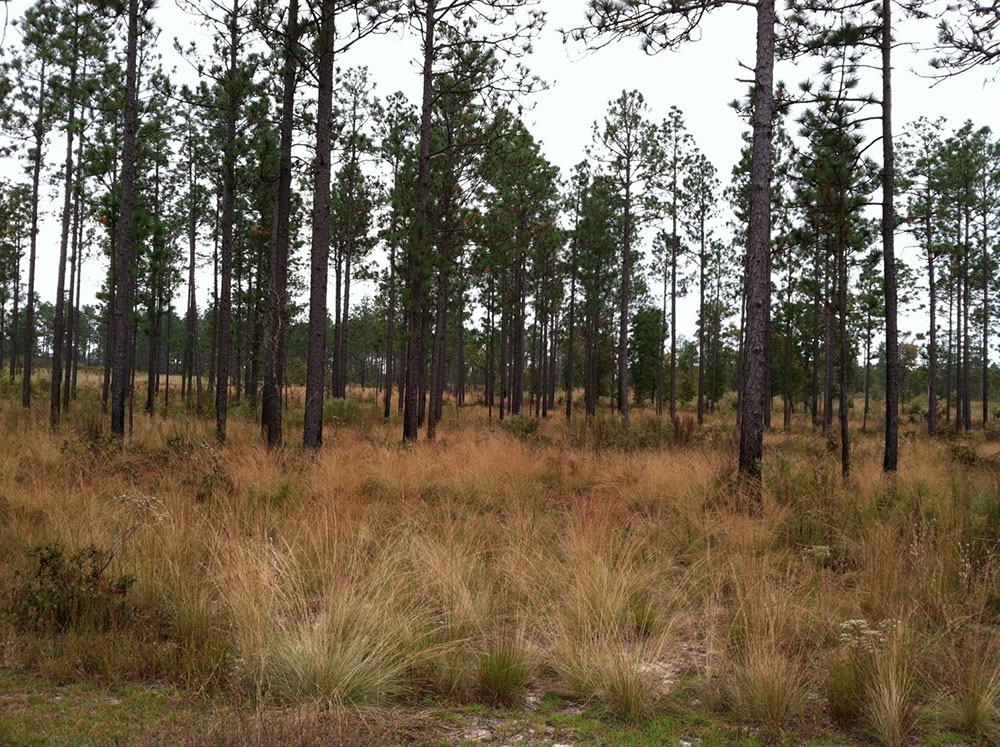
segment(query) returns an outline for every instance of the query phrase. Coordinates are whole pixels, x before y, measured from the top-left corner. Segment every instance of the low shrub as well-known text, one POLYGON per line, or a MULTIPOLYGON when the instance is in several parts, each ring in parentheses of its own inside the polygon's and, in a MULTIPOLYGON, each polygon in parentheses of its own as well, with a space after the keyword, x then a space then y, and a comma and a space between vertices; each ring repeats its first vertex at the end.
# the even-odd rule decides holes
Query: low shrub
POLYGON ((37 560, 37 568, 32 575, 19 575, 12 593, 11 610, 18 630, 39 632, 96 631, 107 630, 127 620, 132 611, 124 598, 136 579, 131 574, 110 578, 106 572, 112 556, 92 545, 70 553, 61 544, 35 547, 29 554, 37 560))
POLYGON ((530 416, 523 413, 520 413, 506 418, 501 422, 501 426, 506 432, 523 441, 533 440, 537 438, 540 424, 538 420, 530 416))

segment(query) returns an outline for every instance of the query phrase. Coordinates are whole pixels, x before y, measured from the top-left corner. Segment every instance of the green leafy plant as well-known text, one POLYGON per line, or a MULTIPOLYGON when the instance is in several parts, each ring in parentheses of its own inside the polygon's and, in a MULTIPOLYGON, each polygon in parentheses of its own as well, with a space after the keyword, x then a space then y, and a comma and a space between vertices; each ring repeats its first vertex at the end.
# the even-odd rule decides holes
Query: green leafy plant
POLYGON ((125 597, 135 580, 134 575, 128 574, 112 578, 105 574, 113 555, 91 545, 69 554, 62 545, 54 544, 34 548, 29 554, 37 560, 37 569, 33 574, 19 577, 12 594, 12 614, 19 630, 32 630, 40 632, 65 632, 71 630, 108 630, 128 617, 130 613, 125 597))
POLYGON ((505 419, 501 424, 504 430, 522 441, 532 440, 537 438, 540 424, 538 420, 522 413, 518 413, 505 419))

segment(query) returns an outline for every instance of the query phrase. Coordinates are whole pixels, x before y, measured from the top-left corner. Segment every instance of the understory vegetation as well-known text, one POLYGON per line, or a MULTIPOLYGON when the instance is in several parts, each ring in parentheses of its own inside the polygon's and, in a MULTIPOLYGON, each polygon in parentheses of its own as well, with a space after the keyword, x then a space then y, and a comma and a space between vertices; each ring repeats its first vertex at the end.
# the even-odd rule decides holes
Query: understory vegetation
MULTIPOLYGON (((7 399, 0 414, 0 688, 99 687, 161 700, 168 692, 197 713, 227 714, 221 723, 193 716, 162 738, 178 742, 295 743, 474 743, 660 744, 682 739, 716 743, 991 743, 998 729, 1000 588, 1000 442, 991 431, 935 439, 904 429, 899 476, 884 476, 878 422, 854 433, 852 478, 844 484, 836 451, 802 414, 766 437, 762 510, 750 516, 737 492, 733 423, 720 417, 697 430, 635 413, 632 429, 556 417, 499 428, 482 407, 446 408, 436 441, 400 445, 396 417, 384 423, 371 392, 353 391, 349 405, 329 408, 327 446, 317 454, 290 447, 268 453, 250 413, 231 416, 228 443, 217 446, 210 422, 178 408, 152 418, 136 414, 133 437, 123 443, 108 437, 97 391, 88 388, 58 428, 7 399)), ((0 712, 0 741, 21 741, 34 707, 28 701, 0 712)), ((127 734, 125 741, 148 741, 163 724, 127 734)), ((301 409, 301 391, 291 391, 289 425, 301 409)), ((39 720, 56 742, 58 720, 39 720)))

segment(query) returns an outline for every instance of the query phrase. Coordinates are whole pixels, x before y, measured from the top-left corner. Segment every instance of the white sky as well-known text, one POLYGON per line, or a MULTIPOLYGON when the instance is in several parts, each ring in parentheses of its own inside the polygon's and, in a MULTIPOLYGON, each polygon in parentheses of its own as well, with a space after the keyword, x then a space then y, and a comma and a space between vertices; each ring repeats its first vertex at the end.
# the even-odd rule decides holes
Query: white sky
MULTIPOLYGON (((700 40, 678 50, 649 57, 639 49, 637 40, 626 40, 589 54, 577 43, 563 44, 559 29, 577 26, 583 18, 586 0, 541 0, 549 20, 526 63, 551 86, 533 97, 534 107, 524 116, 548 158, 568 174, 591 139, 591 124, 603 116, 608 103, 624 89, 638 89, 644 94, 654 119, 663 118, 671 104, 681 108, 697 144, 717 168, 724 185, 739 154, 744 124, 727 103, 745 94, 748 86, 736 79, 750 76, 738 63, 753 64, 756 20, 752 9, 723 9, 707 17, 700 40)), ((967 118, 998 131, 996 83, 984 83, 996 70, 976 71, 934 86, 913 71, 927 73, 928 52, 915 53, 900 47, 895 56, 894 95, 894 128, 898 134, 905 124, 923 114, 933 118, 942 114, 955 127, 967 118)), ((367 65, 381 97, 401 89, 414 103, 419 101, 418 39, 410 30, 366 40, 336 61, 339 67, 367 65)), ((195 28, 171 0, 161 0, 153 15, 162 29, 161 45, 167 68, 177 64, 179 75, 190 76, 189 68, 171 51, 172 38, 208 40, 203 30, 195 28)), ((43 299, 53 300, 59 235, 57 202, 53 199, 46 206, 39 241, 37 288, 43 299)), ((92 303, 105 272, 101 260, 89 259, 84 265, 83 301, 92 303)), ((899 39, 927 44, 934 39, 934 21, 903 23, 896 34, 899 39)), ((779 65, 776 77, 795 87, 800 80, 815 75, 816 63, 807 60, 797 66, 779 65)), ((693 295, 679 304, 679 332, 690 334, 694 329, 696 308, 693 295)), ((901 329, 913 331, 925 325, 923 312, 911 312, 901 320, 901 329)), ((24 173, 19 163, 0 162, 0 175, 20 180, 24 173)), ((202 309, 211 276, 200 273, 199 305, 202 309)), ((26 0, 11 0, 11 17, 18 17, 29 4, 26 0)), ((903 248, 902 260, 919 262, 915 251, 903 248)), ((182 308, 185 289, 179 289, 175 305, 182 308)), ((315 91, 302 89, 298 95, 315 96, 315 91)), ((49 147, 53 160, 60 147, 49 147)), ((877 89, 878 79, 865 82, 877 89)), ((907 239, 901 235, 898 242, 905 247, 907 239)))

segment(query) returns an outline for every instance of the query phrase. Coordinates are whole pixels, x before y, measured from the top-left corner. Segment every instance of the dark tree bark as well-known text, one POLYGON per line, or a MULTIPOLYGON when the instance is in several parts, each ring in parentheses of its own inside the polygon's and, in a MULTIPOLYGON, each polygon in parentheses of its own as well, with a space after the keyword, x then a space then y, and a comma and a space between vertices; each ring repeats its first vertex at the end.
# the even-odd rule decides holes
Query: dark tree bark
POLYGON ((66 304, 65 291, 67 258, 73 214, 74 158, 73 148, 76 125, 76 97, 79 49, 78 21, 74 7, 74 24, 68 87, 68 114, 66 126, 66 152, 64 170, 64 190, 61 226, 59 257, 57 268, 57 286, 54 310, 50 392, 50 427, 58 426, 60 418, 62 400, 61 396, 64 350, 64 340, 66 333, 66 304))
POLYGON ((619 304, 618 367, 618 408, 626 427, 629 422, 629 395, 628 372, 628 328, 630 304, 631 282, 631 235, 632 231, 631 192, 632 179, 630 161, 626 165, 623 232, 621 266, 622 277, 619 304))
MULTIPOLYGON (((211 334, 208 385, 209 391, 214 393, 215 389, 218 357, 218 343, 219 339, 218 330, 219 286, 219 241, 218 220, 216 220, 214 232, 215 236, 213 244, 213 280, 212 303, 212 330, 211 334)), ((217 195, 217 208, 221 203, 221 195, 217 195)))
POLYGON ((971 300, 969 269, 969 232, 968 221, 966 221, 965 236, 965 245, 963 251, 962 290, 962 394, 964 401, 962 407, 963 424, 967 433, 972 430, 972 391, 971 370, 969 358, 970 339, 969 332, 969 311, 971 300))
POLYGON ((676 340, 677 316, 676 312, 677 284, 678 238, 677 231, 676 176, 674 178, 675 184, 674 189, 675 199, 670 254, 670 279, 671 283, 670 298, 670 353, 669 376, 669 416, 672 423, 676 421, 677 414, 676 405, 677 383, 677 344, 676 340))
POLYGON ((831 426, 833 421, 834 344, 835 346, 835 321, 832 308, 833 288, 829 274, 829 268, 827 259, 824 305, 825 330, 824 351, 824 385, 822 429, 825 433, 831 426))
POLYGON ((883 95, 882 102, 883 187, 882 208, 882 227, 885 297, 886 404, 885 427, 885 443, 883 468, 886 473, 896 473, 898 464, 899 390, 899 367, 897 309, 897 283, 894 244, 895 220, 894 201, 894 159, 892 126, 891 29, 891 0, 882 0, 882 35, 881 39, 883 95))
POLYGON ((700 426, 704 421, 705 343, 705 325, 706 321, 705 288, 706 247, 704 215, 701 215, 699 222, 700 243, 699 264, 699 310, 698 333, 698 363, 697 400, 697 421, 700 426))
POLYGON ((297 58, 294 47, 298 39, 298 0, 290 0, 283 77, 282 105, 280 127, 280 153, 274 235, 269 266, 264 351, 264 381, 262 393, 262 426, 265 432, 268 448, 276 448, 282 444, 282 409, 281 400, 285 339, 285 323, 287 300, 288 255, 290 240, 291 191, 292 168, 291 155, 297 58))
POLYGON ((16 238, 16 256, 15 271, 13 281, 13 289, 11 330, 10 335, 11 352, 9 378, 12 382, 15 378, 18 366, 18 340, 19 306, 21 264, 21 236, 19 231, 16 238))
POLYGON ((495 398, 496 371, 495 366, 495 303, 494 288, 495 280, 494 273, 491 268, 488 272, 487 318, 488 324, 485 392, 485 396, 488 412, 488 421, 492 423, 495 398))
POLYGON ((348 374, 348 339, 350 300, 351 264, 353 249, 351 236, 354 230, 353 225, 353 207, 349 206, 348 211, 347 229, 348 235, 345 243, 346 249, 344 259, 344 279, 343 306, 341 316, 338 363, 339 369, 337 378, 338 382, 338 389, 334 392, 334 396, 345 400, 348 374))
POLYGON ((870 384, 871 362, 871 344, 872 322, 870 311, 867 315, 864 366, 864 408, 862 428, 863 433, 867 430, 867 424, 870 413, 870 384))
MULTIPOLYGON (((849 410, 849 367, 848 312, 847 305, 848 291, 847 248, 843 230, 838 230, 837 275, 839 326, 839 402, 841 461, 842 476, 845 481, 849 478, 851 466, 850 459, 849 410)), ((841 214, 837 227, 845 225, 846 217, 841 214)))
MULTIPOLYGON (((74 360, 77 341, 77 332, 79 324, 77 294, 79 255, 82 248, 80 238, 82 184, 78 179, 74 182, 71 235, 70 277, 69 288, 69 304, 67 312, 67 326, 65 348, 65 369, 63 379, 62 410, 66 412, 69 410, 74 370, 74 360)), ((77 164, 82 164, 84 139, 82 133, 77 144, 77 164)))
POLYGON ((937 435, 937 401, 938 397, 937 388, 938 369, 937 350, 937 299, 931 213, 933 203, 928 185, 928 201, 927 212, 925 217, 926 249, 929 285, 929 314, 928 369, 928 433, 932 436, 937 435))
POLYGON ((188 143, 189 154, 188 173, 189 201, 188 226, 188 292, 185 327, 184 359, 182 381, 182 390, 186 395, 189 403, 194 394, 192 390, 195 365, 195 350, 198 344, 197 331, 198 324, 195 273, 198 217, 196 193, 197 183, 197 170, 194 143, 194 133, 189 122, 188 143))
POLYGON ((422 44, 422 89, 417 191, 417 245, 411 249, 407 270, 408 280, 407 318, 408 337, 406 347, 406 378, 403 425, 403 441, 412 441, 418 439, 421 390, 425 372, 421 350, 424 346, 425 258, 429 236, 429 209, 432 111, 434 102, 433 69, 436 42, 435 38, 437 0, 427 0, 424 15, 424 36, 422 44))
POLYGON ((319 48, 316 135, 316 153, 314 167, 314 192, 310 282, 310 301, 308 339, 304 436, 303 441, 305 447, 315 449, 321 446, 322 440, 327 324, 327 290, 331 224, 331 193, 332 104, 333 92, 335 0, 323 0, 319 48))
POLYGON ((45 130, 44 117, 46 102, 46 79, 45 74, 46 66, 43 58, 40 73, 38 111, 34 127, 34 148, 32 156, 32 180, 28 279, 25 315, 23 377, 22 384, 22 404, 26 409, 31 407, 31 380, 32 376, 35 340, 34 317, 35 308, 34 297, 35 275, 37 248, 39 189, 45 130))
POLYGON ((221 443, 226 440, 230 372, 232 284, 236 179, 236 134, 239 105, 238 86, 238 71, 239 35, 238 22, 239 0, 234 0, 229 21, 229 55, 226 88, 225 138, 223 145, 223 183, 221 231, 220 293, 216 312, 217 334, 216 387, 215 395, 216 413, 216 436, 221 443))
MULTIPOLYGON (((83 229, 83 222, 81 215, 76 223, 78 232, 77 243, 78 248, 77 257, 76 285, 74 311, 73 344, 72 374, 71 387, 71 398, 76 399, 78 390, 77 389, 80 352, 81 324, 81 316, 80 312, 81 304, 82 271, 83 229)), ((78 212, 82 212, 82 206, 78 204, 78 212)))
POLYGON ((138 120, 137 55, 139 29, 139 0, 128 0, 128 28, 126 52, 126 72, 121 163, 121 194, 115 265, 115 278, 116 288, 113 307, 111 393, 111 431, 117 438, 123 438, 126 397, 131 388, 132 341, 130 331, 129 316, 132 310, 132 223, 135 198, 135 171, 136 141, 138 120))
POLYGON ((526 346, 525 342, 526 324, 526 253, 524 247, 526 232, 525 219, 522 213, 517 234, 518 253, 516 258, 515 279, 515 315, 512 332, 512 366, 510 404, 510 414, 515 415, 519 414, 523 405, 524 387, 524 376, 526 364, 526 346))
POLYGON ((759 486, 761 475, 766 378, 766 361, 765 338, 770 296, 770 279, 767 274, 769 265, 770 223, 771 141, 773 110, 773 77, 776 18, 774 0, 757 0, 757 45, 754 94, 750 209, 747 254, 747 301, 746 342, 742 382, 739 464, 739 473, 751 483, 751 491, 756 503, 760 501, 759 486))
POLYGON ((172 303, 168 302, 166 310, 167 324, 166 335, 164 341, 164 367, 165 375, 164 398, 164 415, 169 405, 171 361, 170 345, 173 313, 172 308, 172 303))
POLYGON ((395 329, 396 323, 395 319, 396 305, 396 276, 395 272, 396 256, 396 248, 393 242, 390 247, 386 334, 385 357, 384 396, 384 419, 389 420, 391 413, 393 378, 393 367, 395 356, 395 329))
POLYGON ((981 250, 982 262, 982 296, 983 318, 981 354, 982 360, 982 415, 983 429, 987 426, 989 414, 989 350, 988 346, 989 338, 989 280, 991 273, 989 254, 988 233, 988 215, 984 206, 982 218, 981 250))
POLYGON ((571 240, 570 252, 570 291, 568 315, 567 344, 567 355, 565 365, 566 419, 570 420, 572 416, 575 356, 575 332, 576 320, 575 316, 577 264, 576 258, 577 240, 574 231, 574 236, 571 240))
POLYGON ((443 267, 438 276, 435 306, 435 322, 433 348, 431 362, 432 384, 430 392, 430 411, 427 421, 427 440, 434 440, 436 433, 436 426, 440 419, 444 384, 444 344, 447 309, 447 287, 446 274, 443 267))
POLYGON ((813 323, 812 360, 811 415, 813 426, 820 425, 819 416, 819 354, 821 291, 820 269, 822 264, 822 252, 820 243, 817 236, 813 265, 815 276, 815 284, 813 306, 813 323))
POLYGON ((947 358, 945 389, 946 411, 945 416, 946 424, 951 424, 951 398, 953 363, 953 350, 954 312, 953 308, 954 304, 954 263, 952 263, 952 273, 948 280, 948 325, 947 358))
POLYGON ((664 408, 664 366, 666 355, 666 340, 668 327, 667 304, 668 268, 664 257, 660 317, 661 327, 659 337, 659 354, 657 364, 656 395, 656 416, 662 416, 664 408))

